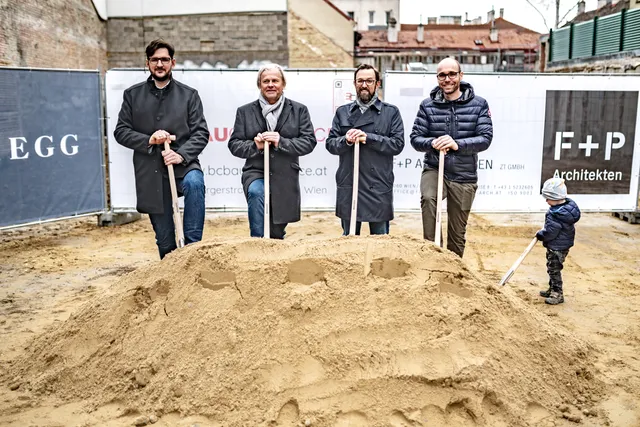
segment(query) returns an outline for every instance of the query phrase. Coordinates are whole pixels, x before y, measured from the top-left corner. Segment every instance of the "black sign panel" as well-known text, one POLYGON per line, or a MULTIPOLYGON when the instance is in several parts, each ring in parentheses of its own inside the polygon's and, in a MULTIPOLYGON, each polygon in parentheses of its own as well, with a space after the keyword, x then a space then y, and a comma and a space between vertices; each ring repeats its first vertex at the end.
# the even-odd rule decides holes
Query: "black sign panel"
POLYGON ((570 194, 629 194, 632 175, 632 165, 638 104, 638 91, 547 91, 542 169, 541 183, 556 175, 565 179, 570 194))
POLYGON ((0 69, 0 195, 0 226, 8 226, 86 213, 98 212, 105 209, 105 181, 103 165, 103 149, 100 120, 100 101, 99 74, 95 72, 86 72, 0 69))

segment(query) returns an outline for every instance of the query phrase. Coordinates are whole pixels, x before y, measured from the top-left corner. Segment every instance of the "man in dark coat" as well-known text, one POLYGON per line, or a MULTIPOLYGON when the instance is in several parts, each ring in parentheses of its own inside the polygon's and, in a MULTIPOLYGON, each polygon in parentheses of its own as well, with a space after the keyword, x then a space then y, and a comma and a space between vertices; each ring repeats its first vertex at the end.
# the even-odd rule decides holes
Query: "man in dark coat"
POLYGON ((462 257, 465 249, 466 226, 477 188, 477 153, 486 150, 492 141, 493 131, 491 116, 487 100, 475 95, 471 85, 462 81, 463 73, 458 62, 452 58, 447 58, 439 63, 437 70, 438 86, 432 90, 430 96, 421 103, 411 134, 411 144, 418 151, 425 152, 424 165, 421 180, 421 203, 424 239, 435 241, 436 207, 439 160, 439 151, 445 151, 443 195, 447 200, 448 233, 447 248, 462 257))
POLYGON ((123 101, 114 135, 117 142, 134 151, 133 158, 135 173, 137 200, 137 210, 142 213, 148 213, 154 230, 161 259, 176 248, 175 230, 167 165, 173 165, 178 193, 184 196, 184 235, 186 244, 200 241, 203 233, 205 206, 205 194, 204 177, 197 157, 207 145, 209 135, 201 101, 196 90, 173 79, 171 71, 175 65, 174 48, 164 40, 154 40, 146 48, 147 66, 151 74, 147 81, 132 86, 124 92, 123 101), (171 149, 164 150, 165 141, 171 142, 171 149), (171 136, 175 136, 175 141, 171 141, 171 136))
POLYGON ((393 156, 400 154, 404 147, 404 130, 401 116, 397 107, 381 101, 377 96, 377 90, 380 85, 380 76, 378 70, 366 63, 358 67, 354 75, 354 83, 357 95, 356 101, 339 107, 334 117, 331 130, 325 144, 330 153, 339 156, 339 165, 336 175, 337 190, 336 207, 336 215, 341 219, 344 236, 349 234, 353 186, 354 144, 361 144, 360 148, 356 234, 360 234, 361 222, 369 222, 370 234, 388 234, 389 230, 388 224, 393 218, 393 187, 394 183, 393 156))
POLYGON ((286 233, 285 229, 288 223, 300 221, 301 197, 299 182, 299 157, 311 153, 317 144, 313 126, 307 106, 284 97, 283 92, 286 85, 286 78, 280 65, 270 64, 259 69, 257 83, 260 92, 259 99, 238 108, 234 126, 228 145, 232 155, 246 160, 243 170, 242 181, 244 193, 247 199, 250 233, 251 237, 264 237, 264 145, 269 143, 270 215, 270 238, 283 239, 286 233))

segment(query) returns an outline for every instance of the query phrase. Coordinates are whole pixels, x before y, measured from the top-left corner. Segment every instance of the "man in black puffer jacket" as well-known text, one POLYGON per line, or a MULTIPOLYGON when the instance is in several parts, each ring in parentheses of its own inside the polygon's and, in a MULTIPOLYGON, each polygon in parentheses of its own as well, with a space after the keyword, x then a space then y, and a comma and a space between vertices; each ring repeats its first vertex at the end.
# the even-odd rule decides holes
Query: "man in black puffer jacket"
POLYGON ((493 135, 492 121, 487 100, 475 95, 471 85, 462 81, 463 73, 458 62, 452 58, 447 58, 439 63, 437 70, 438 87, 434 88, 429 97, 421 103, 410 137, 412 146, 418 151, 425 152, 424 165, 421 180, 421 204, 424 239, 434 241, 435 236, 437 185, 438 179, 439 151, 445 151, 443 198, 447 198, 448 229, 447 248, 462 257, 464 253, 466 226, 477 188, 477 153, 486 150, 490 145, 493 135))

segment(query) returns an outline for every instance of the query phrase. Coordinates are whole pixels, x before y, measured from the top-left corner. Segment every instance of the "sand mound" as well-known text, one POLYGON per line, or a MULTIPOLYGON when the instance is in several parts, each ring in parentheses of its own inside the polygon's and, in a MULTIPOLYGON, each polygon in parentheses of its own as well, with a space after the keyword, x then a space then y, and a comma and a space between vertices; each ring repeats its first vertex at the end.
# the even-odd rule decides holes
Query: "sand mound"
POLYGON ((60 327, 37 338, 26 352, 30 358, 15 361, 3 379, 35 394, 51 394, 66 400, 84 399, 96 407, 109 402, 123 402, 131 413, 164 415, 170 413, 205 415, 216 426, 292 426, 311 419, 313 426, 517 426, 559 416, 558 403, 596 399, 602 386, 593 378, 592 349, 546 316, 527 306, 507 288, 501 290, 472 273, 458 258, 420 240, 387 236, 289 242, 250 240, 196 244, 168 257, 164 261, 125 275, 104 295, 87 304, 60 327))

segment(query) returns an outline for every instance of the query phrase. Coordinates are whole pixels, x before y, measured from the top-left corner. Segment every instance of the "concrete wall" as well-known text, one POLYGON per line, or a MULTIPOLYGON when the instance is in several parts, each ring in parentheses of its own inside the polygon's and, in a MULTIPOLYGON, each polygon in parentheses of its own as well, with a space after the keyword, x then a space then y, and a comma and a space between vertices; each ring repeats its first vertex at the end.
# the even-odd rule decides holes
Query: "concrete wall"
POLYGON ((287 12, 287 0, 237 0, 235 1, 223 0, 106 0, 107 6, 108 18, 117 17, 165 16, 200 14, 237 13, 258 12, 287 12))
POLYGON ((287 29, 287 13, 269 13, 217 14, 135 18, 109 18, 108 26, 109 67, 144 67, 145 56, 144 49, 151 40, 161 37, 173 44, 176 50, 176 61, 181 63, 188 59, 198 65, 205 61, 212 65, 221 62, 235 69, 241 61, 246 60, 250 63, 254 61, 271 61, 288 66, 289 59, 287 29))
POLYGON ((308 22, 290 11, 289 16, 289 66, 292 68, 352 68, 354 65, 354 60, 352 55, 308 22))
POLYGON ((400 5, 400 0, 331 0, 333 4, 345 12, 353 12, 355 21, 357 22, 357 30, 368 30, 370 25, 377 26, 382 26, 386 25, 386 11, 392 10, 392 15, 399 23, 400 5), (374 22, 370 24, 369 15, 369 11, 374 11, 374 22))
POLYGON ((107 65, 107 24, 100 19, 91 0, 1 0, 0 5, 1 24, 0 29, 0 65, 27 67, 86 69, 106 69, 107 65))

